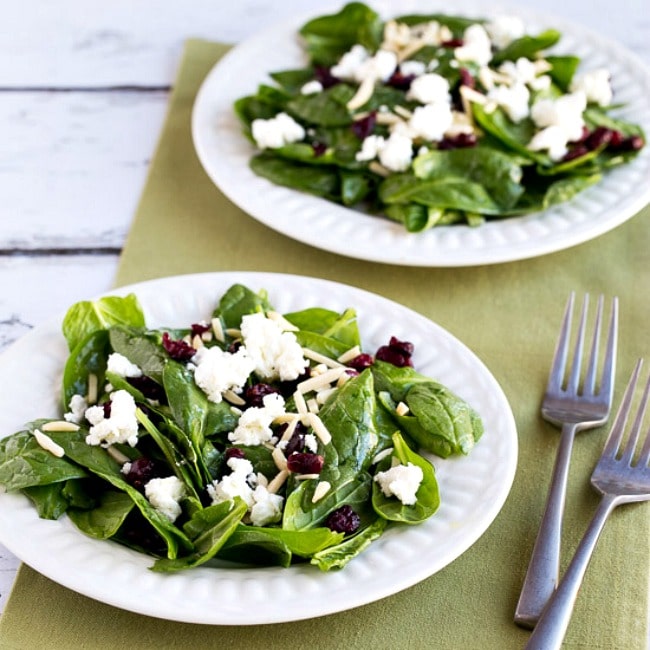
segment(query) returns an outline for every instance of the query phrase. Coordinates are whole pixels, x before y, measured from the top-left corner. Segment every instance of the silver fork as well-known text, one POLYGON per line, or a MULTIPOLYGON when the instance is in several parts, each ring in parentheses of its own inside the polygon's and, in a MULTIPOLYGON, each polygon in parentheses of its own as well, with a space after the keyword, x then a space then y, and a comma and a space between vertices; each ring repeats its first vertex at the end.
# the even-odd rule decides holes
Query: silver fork
POLYGON ((646 384, 625 447, 621 447, 642 362, 639 359, 633 372, 601 456, 592 474, 591 482, 595 489, 602 494, 602 499, 577 549, 574 557, 556 591, 549 601, 526 646, 526 650, 552 650, 561 646, 584 575, 599 536, 609 515, 615 507, 622 504, 650 500, 650 426, 646 431, 644 440, 638 441, 650 392, 650 377, 646 384))
POLYGON ((615 372, 618 320, 618 299, 613 297, 601 380, 597 387, 598 357, 604 297, 599 297, 591 346, 583 385, 580 387, 581 371, 589 298, 587 293, 584 298, 571 366, 565 388, 564 383, 570 344, 572 315, 575 297, 573 292, 568 300, 541 409, 542 417, 561 428, 560 440, 544 512, 514 616, 515 623, 528 628, 534 627, 544 607, 556 588, 559 574, 561 528, 571 452, 575 436, 578 431, 598 427, 607 421, 611 407, 615 372))

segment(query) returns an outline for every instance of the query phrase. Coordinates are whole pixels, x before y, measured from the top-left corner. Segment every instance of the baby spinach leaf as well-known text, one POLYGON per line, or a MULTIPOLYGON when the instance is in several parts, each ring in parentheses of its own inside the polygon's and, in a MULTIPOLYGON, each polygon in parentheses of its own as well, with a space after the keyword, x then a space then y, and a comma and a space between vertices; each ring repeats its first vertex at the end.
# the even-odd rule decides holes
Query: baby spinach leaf
POLYGON ((580 63, 580 58, 572 55, 550 55, 545 57, 546 61, 551 65, 551 69, 548 73, 552 79, 563 92, 568 92, 572 80, 576 70, 580 63))
POLYGON ((416 203, 392 203, 386 207, 384 211, 386 216, 392 220, 403 224, 408 232, 421 232, 428 229, 436 224, 443 213, 443 210, 426 206, 416 203))
POLYGON ((273 310, 272 304, 268 301, 268 295, 264 290, 257 293, 240 284, 233 284, 221 298, 218 306, 213 313, 213 317, 220 318, 225 328, 239 328, 242 319, 244 315, 273 310))
POLYGON ((309 21, 301 27, 300 34, 305 40, 310 59, 317 64, 329 66, 337 62, 340 57, 355 44, 361 44, 371 51, 375 51, 381 42, 383 35, 383 22, 377 13, 362 3, 358 2, 353 2, 346 5, 337 13, 316 18, 309 21))
POLYGON ((383 533, 387 526, 387 520, 378 517, 376 521, 351 537, 346 539, 339 544, 325 549, 316 553, 313 557, 310 562, 323 571, 328 571, 334 569, 341 569, 351 560, 357 556, 375 540, 379 538, 383 533))
POLYGON ((68 511, 68 515, 71 520, 82 532, 94 538, 104 540, 113 537, 135 506, 134 502, 130 495, 121 491, 108 489, 101 495, 99 506, 90 510, 81 510, 72 508, 68 511))
POLYGON ((393 436, 394 451, 390 456, 380 461, 377 471, 386 471, 391 467, 392 457, 396 458, 402 466, 410 464, 420 467, 423 473, 423 479, 416 493, 417 502, 412 505, 405 505, 398 499, 392 496, 388 497, 383 493, 378 483, 373 481, 372 503, 375 511, 383 518, 392 521, 408 524, 417 524, 427 519, 436 512, 440 504, 440 496, 434 469, 431 463, 408 447, 400 433, 396 432, 393 436))
POLYGON ((430 14, 410 14, 399 16, 394 20, 411 26, 434 21, 449 28, 455 37, 461 37, 466 29, 473 24, 478 23, 480 24, 486 22, 481 19, 435 13, 430 14))
POLYGON ((255 119, 272 119, 278 112, 275 106, 264 101, 257 95, 250 95, 239 99, 234 102, 233 108, 236 115, 246 129, 246 132, 252 142, 252 137, 250 130, 252 123, 255 119))
POLYGON ((130 294, 124 297, 112 296, 101 298, 95 301, 83 301, 75 303, 67 312, 63 320, 62 330, 71 351, 91 333, 98 330, 107 329, 112 326, 119 324, 137 327, 145 327, 144 315, 135 294, 130 294))
POLYGON ((86 470, 66 456, 60 457, 55 456, 38 444, 33 434, 34 430, 40 427, 47 420, 37 420, 27 425, 27 429, 16 433, 0 440, 0 483, 9 491, 20 490, 28 487, 52 484, 68 480, 87 476, 86 470))
POLYGON ((297 94, 306 83, 314 79, 315 71, 313 67, 288 70, 284 70, 270 73, 269 76, 285 90, 292 94, 297 94))
POLYGON ((185 528, 193 542, 195 551, 183 557, 175 558, 163 558, 156 561, 151 570, 158 572, 171 572, 185 569, 201 565, 213 558, 232 534, 247 511, 247 506, 238 496, 232 500, 208 507, 196 512, 185 528))
POLYGON ((371 174, 363 172, 357 172, 341 170, 340 174, 341 188, 341 202, 347 206, 353 206, 364 200, 373 190, 376 185, 376 178, 371 174))
POLYGON ((108 330, 97 330, 90 333, 76 345, 66 360, 63 376, 63 409, 67 410, 71 398, 75 395, 88 395, 88 383, 89 375, 93 374, 97 379, 97 385, 102 386, 104 382, 104 377, 106 370, 106 360, 110 351, 108 330))
POLYGON ((355 90, 350 86, 343 84, 338 84, 319 93, 296 96, 287 103, 286 109, 292 116, 310 124, 326 127, 337 127, 350 125, 353 119, 346 107, 347 102, 354 96, 355 90))
POLYGON ((548 29, 535 36, 526 35, 512 41, 509 45, 495 53, 491 62, 494 66, 507 60, 515 61, 521 58, 534 59, 538 52, 549 48, 556 44, 561 38, 561 33, 553 29, 548 29))
POLYGON ((161 344, 162 334, 150 332, 138 328, 122 326, 114 326, 109 331, 110 344, 114 351, 120 353, 140 368, 143 374, 160 384, 162 380, 162 371, 169 358, 161 344))
POLYGON ((32 502, 37 511, 40 518, 52 520, 58 519, 68 508, 68 502, 63 493, 64 483, 60 482, 46 485, 36 485, 29 487, 23 488, 23 492, 32 502))
POLYGON ((284 314, 286 319, 302 331, 312 332, 343 343, 349 348, 360 344, 360 336, 358 327, 356 310, 350 308, 341 313, 317 307, 295 312, 284 314))

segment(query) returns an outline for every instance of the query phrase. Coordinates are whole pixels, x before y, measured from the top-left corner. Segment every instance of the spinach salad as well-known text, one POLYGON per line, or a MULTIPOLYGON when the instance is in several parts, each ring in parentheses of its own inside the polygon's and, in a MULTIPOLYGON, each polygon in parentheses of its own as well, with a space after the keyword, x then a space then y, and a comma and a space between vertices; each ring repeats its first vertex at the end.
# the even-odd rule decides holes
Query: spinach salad
POLYGON ((68 311, 61 326, 69 349, 62 380, 62 418, 32 420, 23 430, 0 440, 0 483, 9 491, 23 491, 44 519, 57 519, 65 514, 85 535, 122 544, 154 557, 153 571, 172 572, 212 562, 287 566, 307 561, 324 571, 343 567, 390 526, 417 524, 434 515, 441 501, 433 465, 419 450, 443 457, 469 453, 484 431, 480 417, 467 403, 440 384, 413 369, 413 344, 392 338, 372 354, 362 350, 355 309, 338 312, 316 307, 279 315, 265 294, 235 283, 218 301, 209 318, 181 328, 149 329, 135 294, 76 303, 68 311))
POLYGON ((258 150, 249 163, 254 173, 276 183, 399 222, 410 232, 420 232, 434 226, 456 224, 479 225, 490 219, 499 219, 540 211, 567 201, 596 182, 611 168, 631 161, 646 143, 641 127, 613 116, 615 101, 607 69, 584 69, 577 55, 553 53, 562 36, 554 28, 530 35, 520 18, 504 15, 490 20, 438 14, 401 16, 385 21, 369 7, 356 1, 345 6, 337 13, 312 19, 298 30, 308 61, 303 68, 270 72, 272 83, 261 83, 254 94, 238 99, 233 106, 245 133, 258 150))

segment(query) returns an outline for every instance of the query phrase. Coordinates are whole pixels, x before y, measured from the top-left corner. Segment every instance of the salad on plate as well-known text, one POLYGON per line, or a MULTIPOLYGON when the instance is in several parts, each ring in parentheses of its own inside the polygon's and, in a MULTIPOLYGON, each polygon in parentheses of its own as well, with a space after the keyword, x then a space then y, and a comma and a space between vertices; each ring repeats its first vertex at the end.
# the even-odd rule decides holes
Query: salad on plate
POLYGON ((266 294, 235 283, 221 296, 212 314, 183 328, 147 328, 143 311, 134 293, 78 303, 69 308, 61 326, 69 349, 62 380, 62 418, 34 420, 18 432, 0 440, 0 483, 7 491, 23 491, 43 519, 57 519, 65 514, 86 536, 116 542, 155 557, 152 570, 166 573, 219 562, 281 566, 309 562, 324 571, 342 568, 391 526, 418 524, 435 514, 441 500, 430 453, 442 457, 469 453, 484 431, 480 416, 467 402, 413 367, 414 345, 392 337, 372 354, 362 349, 354 308, 339 313, 318 306, 279 315, 266 294))
POLYGON ((615 116, 616 100, 607 68, 584 69, 578 56, 555 52, 562 34, 554 28, 532 34, 517 16, 498 16, 490 20, 440 14, 399 16, 386 21, 368 6, 357 2, 344 6, 338 13, 314 18, 299 29, 308 60, 303 68, 270 72, 273 83, 261 83, 254 94, 239 98, 233 106, 246 135, 258 150, 249 163, 254 172, 269 181, 400 222, 409 233, 456 223, 472 225, 543 210, 567 201, 602 178, 611 168, 630 162, 646 144, 642 128, 615 116))

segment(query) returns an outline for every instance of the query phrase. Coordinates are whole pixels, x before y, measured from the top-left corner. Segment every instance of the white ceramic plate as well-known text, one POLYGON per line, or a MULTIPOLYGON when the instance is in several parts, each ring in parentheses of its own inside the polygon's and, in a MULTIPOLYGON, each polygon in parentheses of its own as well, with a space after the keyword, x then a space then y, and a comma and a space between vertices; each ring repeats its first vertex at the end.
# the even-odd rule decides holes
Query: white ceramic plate
MULTIPOLYGON (((324 573, 310 565, 287 568, 197 568, 171 575, 149 571, 153 559, 112 542, 94 540, 81 534, 65 516, 55 522, 39 519, 29 500, 20 494, 0 493, 0 542, 31 567, 58 583, 100 601, 135 612, 166 619, 209 624, 262 624, 304 619, 348 609, 391 595, 433 574, 462 554, 483 534, 502 507, 514 477, 517 455, 517 435, 510 407, 497 382, 478 358, 454 337, 421 315, 379 296, 344 285, 298 276, 255 273, 217 273, 167 278, 123 288, 113 294, 135 292, 145 309, 148 326, 185 326, 209 316, 222 293, 236 281, 256 290, 267 289, 272 303, 281 313, 317 305, 340 311, 349 306, 356 307, 365 350, 374 350, 392 335, 415 344, 415 366, 426 374, 435 377, 466 399, 481 413, 487 431, 469 456, 452 460, 434 459, 442 500, 440 510, 422 525, 392 529, 339 572, 324 573)), ((39 417, 60 417, 57 400, 60 377, 67 351, 57 318, 26 335, 0 356, 0 438, 21 429, 26 422, 39 417)))
MULTIPOLYGON (((237 46, 223 58, 207 76, 196 99, 192 119, 192 133, 197 154, 208 175, 227 197, 256 219, 285 235, 318 248, 355 258, 402 265, 435 267, 489 264, 528 258, 563 249, 591 239, 615 227, 634 215, 650 200, 650 147, 646 147, 632 164, 612 170, 600 183, 584 192, 568 203, 540 213, 488 223, 476 228, 465 226, 438 227, 424 233, 410 234, 399 224, 334 204, 325 200, 275 185, 253 173, 247 166, 255 148, 244 137, 232 107, 236 99, 254 93, 259 83, 271 83, 268 72, 304 66, 306 60, 297 38, 297 29, 310 17, 303 17, 274 27, 237 46)), ((583 28, 552 17, 530 12, 491 6, 489 13, 521 15, 533 34, 553 26, 564 34, 557 51, 576 54, 582 59, 582 69, 607 67, 612 75, 616 103, 626 104, 616 115, 642 126, 650 134, 650 72, 640 60, 619 45, 583 28)), ((484 17, 488 12, 481 3, 461 0, 453 5, 453 13, 484 17)), ((405 0, 399 4, 399 14, 435 11, 435 7, 424 8, 419 0, 405 0)), ((370 3, 385 18, 396 14, 395 5, 386 0, 370 3)), ((449 12, 449 7, 442 6, 437 10, 449 12)))

